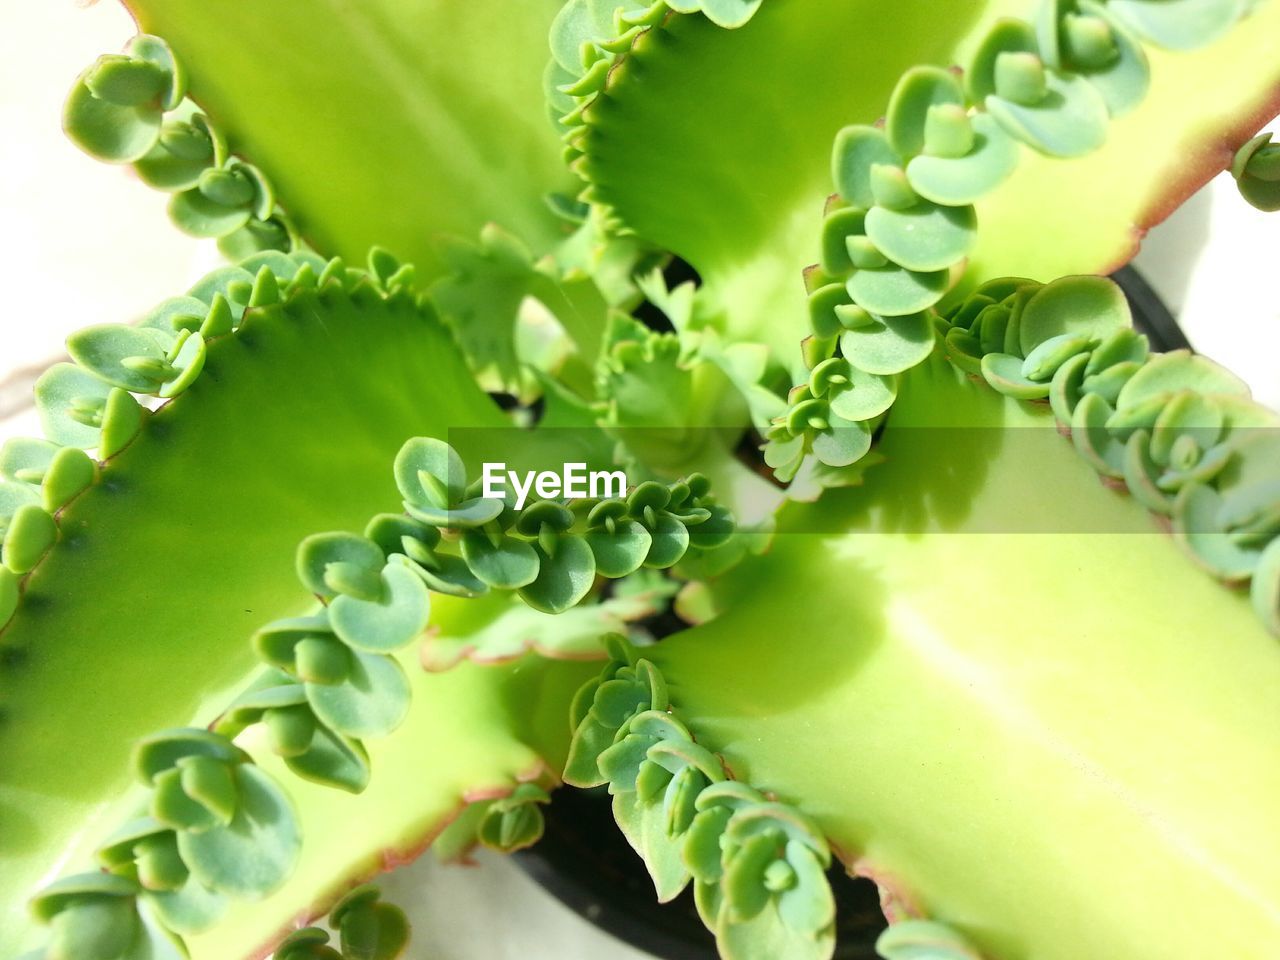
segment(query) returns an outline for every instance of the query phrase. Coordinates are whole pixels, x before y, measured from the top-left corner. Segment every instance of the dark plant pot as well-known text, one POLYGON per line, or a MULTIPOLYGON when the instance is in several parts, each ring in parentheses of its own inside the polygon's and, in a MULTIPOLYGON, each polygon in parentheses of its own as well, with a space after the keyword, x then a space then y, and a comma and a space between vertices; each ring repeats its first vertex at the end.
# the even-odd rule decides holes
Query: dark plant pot
MULTIPOLYGON (((609 794, 602 788, 590 791, 558 790, 546 810, 546 833, 534 848, 516 854, 516 861, 528 875, 580 916, 622 941, 664 960, 718 960, 714 940, 697 915, 691 889, 669 904, 659 904, 642 861, 623 838, 614 821, 609 794)), ((848 877, 837 864, 829 874, 837 905, 837 960, 878 960, 873 944, 886 925, 875 886, 868 880, 848 877)), ((1189 348, 1187 339, 1161 300, 1136 270, 1125 267, 1113 276, 1129 299, 1137 329, 1148 336, 1155 351, 1189 348)))

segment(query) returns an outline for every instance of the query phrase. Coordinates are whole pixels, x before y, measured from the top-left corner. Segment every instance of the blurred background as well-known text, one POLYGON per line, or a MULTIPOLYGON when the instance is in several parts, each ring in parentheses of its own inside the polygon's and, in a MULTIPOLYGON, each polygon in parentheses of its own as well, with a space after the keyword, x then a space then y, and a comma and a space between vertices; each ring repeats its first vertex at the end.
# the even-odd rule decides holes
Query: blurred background
MULTIPOLYGON (((124 169, 100 165, 69 145, 60 132, 61 103, 75 76, 100 53, 118 51, 135 31, 129 18, 113 0, 87 5, 65 0, 0 0, 0 222, 6 292, 0 320, 0 439, 39 431, 29 404, 31 383, 42 369, 60 357, 66 333, 91 323, 128 321, 188 285, 221 261, 213 243, 186 238, 171 227, 165 212, 166 195, 146 189, 124 169)), ((1135 264, 1173 311, 1195 347, 1248 379, 1259 399, 1280 411, 1280 215, 1271 218, 1245 205, 1224 173, 1151 233, 1135 264)), ((413 960, 539 960, 543 958, 634 960, 647 956, 609 938, 560 904, 506 859, 481 854, 475 867, 442 867, 429 858, 394 873, 384 885, 393 899, 410 911, 415 927, 413 960)))

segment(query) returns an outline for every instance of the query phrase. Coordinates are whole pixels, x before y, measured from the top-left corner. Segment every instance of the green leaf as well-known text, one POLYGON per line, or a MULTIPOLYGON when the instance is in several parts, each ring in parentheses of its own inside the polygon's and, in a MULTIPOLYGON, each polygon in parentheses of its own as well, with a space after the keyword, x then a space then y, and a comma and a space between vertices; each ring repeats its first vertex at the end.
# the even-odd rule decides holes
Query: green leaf
MULTIPOLYGON (((206 704, 200 720, 210 720, 258 663, 249 635, 264 622, 298 612, 306 599, 290 566, 297 543, 317 529, 360 529, 369 517, 398 499, 388 468, 406 437, 443 434, 450 427, 498 427, 506 420, 476 386, 446 330, 406 295, 384 302, 353 303, 341 290, 299 291, 288 303, 258 309, 247 328, 210 342, 205 371, 192 387, 156 413, 104 469, 102 478, 63 509, 59 522, 70 535, 51 551, 32 580, 34 594, 57 602, 23 603, 5 629, 5 648, 40 650, 40 657, 26 657, 4 683, 5 708, 21 715, 24 736, 0 736, 0 766, 15 798, 0 807, 0 897, 16 909, 49 869, 47 845, 19 844, 25 822, 44 822, 48 845, 74 844, 105 798, 128 795, 130 748, 148 733, 192 716, 192 704, 206 704), (61 797, 66 818, 49 821, 46 808, 50 797, 61 797), (103 689, 130 709, 103 711, 103 689), (76 757, 75 765, 49 764, 50 752, 76 757), (236 596, 235 604, 209 604, 209 596, 236 596), (62 643, 69 636, 86 636, 85 643, 62 643), (114 606, 121 616, 100 615, 114 606)), ((209 297, 246 271, 232 268, 196 290, 209 297)), ((10 946, 12 925, 0 919, 0 955, 10 946)), ((533 764, 522 748, 511 747, 518 767, 533 764)), ((395 842, 390 826, 378 825, 387 847, 395 842)), ((475 762, 489 769, 485 750, 475 762)))
POLYGON ((19 437, 10 437, 0 447, 0 480, 9 481, 38 486, 43 482, 46 473, 61 448, 58 444, 42 439, 19 437))
POLYGON ((406 442, 395 459, 394 467, 397 486, 407 503, 416 506, 439 509, 447 508, 462 501, 467 484, 465 465, 454 449, 443 441, 430 437, 418 437, 406 442))
POLYGON ((58 528, 52 516, 36 503, 26 503, 16 508, 4 534, 3 545, 0 549, 0 560, 7 569, 17 574, 23 574, 32 570, 58 539, 58 528))
POLYGON ((734 923, 741 923, 760 915, 771 902, 770 892, 765 884, 766 868, 781 857, 784 840, 779 832, 765 832, 747 838, 726 852, 725 871, 722 882, 728 906, 727 914, 734 923))
POLYGON ((938 922, 916 919, 909 919, 894 923, 881 934, 876 942, 875 951, 885 960, 983 960, 980 956, 955 930, 938 922))
POLYGON ((60 509, 94 483, 97 477, 97 464, 79 448, 65 447, 58 450, 51 459, 42 481, 42 505, 51 513, 60 509))
POLYGON ((903 157, 913 157, 925 149, 926 118, 931 107, 942 104, 964 105, 964 92, 954 74, 937 67, 922 66, 912 68, 903 74, 890 98, 885 117, 885 131, 890 142, 897 153, 903 157))
POLYGON ((1172 514, 1173 499, 1156 485, 1161 471, 1150 456, 1150 433, 1145 430, 1138 430, 1130 436, 1126 444, 1123 473, 1126 486, 1135 499, 1149 509, 1165 515, 1172 514))
POLYGON ((554 554, 548 554, 540 543, 534 547, 539 559, 539 571, 536 579, 517 592, 532 608, 548 613, 560 613, 574 606, 586 596, 592 586, 596 571, 594 555, 585 541, 577 536, 559 536, 556 541, 554 554))
POLYGON ((971 119, 975 143, 968 153, 959 157, 921 155, 912 158, 905 169, 912 188, 924 198, 935 203, 958 207, 974 203, 1000 185, 1014 170, 1018 162, 1019 146, 988 114, 978 114, 971 119))
POLYGON ((316 725, 312 741, 308 748, 302 753, 285 759, 290 770, 302 778, 352 793, 361 793, 368 786, 370 777, 370 765, 368 756, 360 743, 341 736, 320 725, 316 725))
POLYGON ((204 115, 196 114, 188 121, 170 120, 163 123, 157 142, 146 155, 135 161, 134 167, 141 179, 151 187, 168 191, 180 191, 195 187, 205 169, 221 162, 216 153, 217 146, 204 115))
POLYGON ((0 542, 4 540, 5 532, 11 525, 15 516, 24 506, 39 506, 42 500, 40 490, 24 483, 6 480, 0 483, 0 542))
POLYGON ((337 636, 356 650, 378 653, 390 652, 409 643, 426 628, 430 610, 429 594, 421 579, 403 564, 393 562, 387 564, 380 573, 384 589, 383 597, 378 600, 364 600, 344 595, 335 597, 329 605, 329 621, 337 636))
POLYGON ((168 342, 153 329, 116 324, 105 324, 85 328, 72 334, 67 341, 68 351, 76 362, 111 385, 138 392, 157 393, 161 384, 175 375, 167 360, 168 342), (145 372, 140 365, 148 362, 145 372))
POLYGON ((819 938, 835 924, 836 907, 824 864, 818 855, 809 846, 792 838, 786 843, 785 860, 794 873, 794 884, 776 894, 778 913, 783 923, 795 931, 819 938))
POLYGON ((350 738, 384 737, 401 724, 407 712, 411 695, 408 680, 396 659, 387 656, 356 651, 352 659, 352 666, 345 680, 336 684, 305 684, 307 697, 317 717, 335 731, 350 738))
POLYGON ((682 857, 683 836, 671 837, 665 828, 666 820, 663 801, 639 803, 639 850, 654 884, 657 899, 661 903, 667 903, 675 899, 689 883, 691 876, 682 857))
POLYGON ((189 877, 184 885, 177 891, 149 891, 144 894, 145 901, 150 904, 164 927, 183 937, 201 933, 213 927, 224 915, 228 905, 226 898, 209 890, 193 877, 189 877))
POLYGON ((247 206, 230 206, 209 197, 198 187, 174 195, 168 207, 170 217, 183 232, 198 238, 215 238, 224 236, 245 226, 253 214, 247 206))
POLYGON ((999 392, 1008 396, 1026 400, 1048 398, 1050 391, 1049 384, 1030 379, 1023 374, 1023 359, 1016 356, 1000 353, 990 353, 981 358, 981 372, 988 383, 999 392))
POLYGON ((560 4, 547 0, 514 6, 504 0, 485 0, 468 6, 465 18, 451 0, 423 0, 407 6, 397 0, 378 0, 340 8, 304 2, 256 7, 229 18, 200 0, 141 0, 131 9, 143 30, 165 37, 193 78, 193 96, 244 154, 268 173, 316 248, 362 263, 369 248, 381 243, 433 278, 443 271, 441 236, 475 236, 486 222, 498 222, 542 252, 558 241, 560 225, 541 199, 547 192, 564 190, 571 181, 563 168, 555 129, 547 122, 540 79, 547 59, 547 32, 560 4), (321 130, 312 120, 320 95, 335 123, 321 130), (281 38, 289 38, 289 66, 282 74, 281 38), (377 176, 370 176, 370 150, 378 156, 377 176), (446 38, 450 56, 440 57, 441 38, 446 38))
POLYGON ((1128 303, 1118 285, 1103 277, 1080 276, 1060 279, 1043 287, 1030 298, 1022 312, 1019 330, 1019 344, 1022 355, 1027 356, 1045 341, 1067 334, 1103 339, 1113 335, 1118 329, 1130 327, 1132 322, 1128 303))
POLYGON ((1191 390, 1209 395, 1215 394, 1243 397, 1250 396, 1249 387, 1236 376, 1207 358, 1192 354, 1186 350, 1177 350, 1154 357, 1126 382, 1119 395, 1116 406, 1120 410, 1130 410, 1151 402, 1167 402, 1174 394, 1183 390, 1191 390))
POLYGON ((870 427, 866 421, 846 421, 832 414, 829 429, 818 431, 813 440, 813 452, 823 463, 832 466, 846 466, 858 461, 869 451, 872 440, 870 427))
POLYGON ((1050 382, 1059 367, 1075 356, 1089 351, 1096 341, 1088 337, 1075 334, 1062 334, 1043 341, 1027 354, 1020 367, 1020 375, 1037 382, 1050 382))
POLYGON ((57 363, 50 367, 36 382, 34 392, 43 432, 50 441, 62 445, 89 448, 98 445, 101 432, 101 418, 111 387, 92 374, 70 363, 57 363))
POLYGON ((901 164, 901 159, 882 130, 866 126, 844 127, 836 136, 832 161, 832 178, 841 197, 858 207, 871 208, 876 201, 871 189, 870 172, 873 165, 880 164, 897 166, 901 164))
POLYGON ((462 555, 471 571, 483 582, 496 589, 510 590, 525 586, 537 578, 539 570, 539 558, 531 544, 500 534, 498 545, 493 544, 486 532, 472 529, 464 532, 461 538, 462 555))
POLYGON ((869 374, 886 376, 903 372, 921 363, 933 352, 935 337, 929 313, 917 313, 903 316, 891 316, 877 317, 873 323, 850 330, 842 334, 840 342, 842 353, 854 367, 869 374))
POLYGON ((208 889, 231 896, 256 899, 268 895, 287 879, 295 864, 301 844, 294 813, 284 793, 268 776, 251 763, 235 766, 235 781, 240 801, 235 818, 229 825, 197 833, 181 832, 178 837, 179 849, 193 876, 208 889))
POLYGON ((406 562, 406 567, 419 576, 430 590, 455 597, 472 598, 489 593, 489 586, 473 574, 463 558, 450 554, 440 553, 422 556, 411 562, 406 562))
POLYGON ((701 11, 714 23, 720 27, 731 29, 740 27, 749 21, 761 4, 763 0, 677 0, 669 4, 673 9, 685 12, 701 11))
POLYGON ((364 537, 342 532, 331 532, 311 535, 304 539, 297 548, 295 567, 299 578, 308 591, 323 598, 333 598, 339 594, 326 579, 326 569, 333 564, 344 564, 369 573, 378 574, 385 565, 384 555, 378 545, 364 537))
POLYGON ((941 206, 926 200, 904 210, 892 210, 876 206, 866 214, 866 234, 886 257, 908 270, 925 272, 948 269, 967 255, 977 239, 977 218, 971 206, 941 206))
POLYGON ((1192 50, 1209 44, 1221 37, 1250 9, 1247 0, 1162 0, 1158 4, 1139 0, 1108 0, 1108 10, 1146 40, 1171 50, 1192 50))
POLYGON ((1179 493, 1173 508, 1173 532, 1188 548, 1196 559, 1216 576, 1227 581, 1242 582, 1250 577, 1261 559, 1262 550, 1256 546, 1243 545, 1222 528, 1219 520, 1222 506, 1222 495, 1207 485, 1189 484, 1179 493))
POLYGON ((401 956, 408 944, 410 936, 409 924, 404 912, 392 904, 366 901, 347 906, 351 894, 332 913, 332 924, 337 927, 344 960, 393 960, 401 956))
POLYGON ((1047 93, 1042 100, 1033 104, 1022 104, 995 94, 988 96, 986 106, 989 113, 1010 135, 1051 156, 1067 158, 1081 156, 1098 150, 1106 139, 1108 127, 1107 104, 1098 90, 1082 77, 1051 72, 1046 73, 1047 93))
POLYGON ((1124 475, 1126 454, 1124 444, 1111 433, 1107 426, 1108 420, 1115 411, 1105 399, 1096 393, 1086 393, 1075 407, 1071 422, 1071 438, 1078 452, 1104 476, 1118 478, 1124 475))
POLYGON ((149 784, 162 773, 174 769, 182 758, 193 756, 205 756, 231 764, 243 763, 249 759, 248 755, 225 737, 200 728, 178 728, 150 734, 133 745, 132 767, 135 774, 143 783, 149 784))
POLYGON ((49 940, 45 955, 50 960, 125 960, 131 953, 141 930, 135 902, 132 898, 108 896, 89 899, 73 903, 52 919, 49 940))
POLYGON ((835 389, 829 399, 830 409, 841 418, 851 421, 869 420, 888 410, 896 399, 897 391, 896 383, 893 378, 866 373, 857 367, 852 367, 849 372, 849 385, 835 389))
POLYGON ((604 528, 589 529, 583 537, 595 557, 597 571, 600 575, 613 579, 617 579, 633 573, 643 565, 652 550, 654 538, 643 525, 633 520, 624 519, 616 523, 612 532, 604 528))
POLYGON ((159 136, 163 114, 157 103, 146 102, 134 105, 119 105, 96 97, 86 82, 107 58, 103 57, 80 77, 71 91, 63 110, 63 126, 68 136, 78 147, 97 159, 112 163, 127 163, 141 158, 154 146, 159 136))
POLYGON ((1086 0, 1080 0, 1080 11, 1106 24, 1109 30, 1115 58, 1107 65, 1099 68, 1082 67, 1083 76, 1100 92, 1112 117, 1122 116, 1139 105, 1148 92, 1150 85, 1150 69, 1146 54, 1141 45, 1108 6, 1086 0))
POLYGON ((945 292, 948 281, 948 271, 918 272, 892 266, 857 270, 847 283, 848 292, 854 302, 869 312, 883 317, 911 315, 927 309, 937 303, 945 292))

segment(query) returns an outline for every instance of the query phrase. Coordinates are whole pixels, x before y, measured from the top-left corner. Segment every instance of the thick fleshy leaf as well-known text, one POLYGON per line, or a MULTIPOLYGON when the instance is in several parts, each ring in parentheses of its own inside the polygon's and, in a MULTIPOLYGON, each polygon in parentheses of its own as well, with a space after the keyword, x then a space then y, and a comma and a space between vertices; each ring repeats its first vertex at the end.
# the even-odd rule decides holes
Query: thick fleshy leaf
POLYGON ((335 731, 350 738, 380 737, 389 734, 402 722, 407 712, 411 695, 408 681, 403 670, 395 659, 381 654, 373 654, 355 651, 348 675, 340 684, 306 684, 307 697, 317 717, 335 731))
POLYGON ((202 932, 213 926, 226 911, 228 904, 224 897, 209 890, 193 877, 188 877, 187 881, 179 890, 149 892, 144 895, 161 923, 168 929, 180 935, 185 936, 202 932))
POLYGON ((1023 374, 1023 359, 1016 356, 1000 353, 993 353, 984 355, 981 361, 981 371, 987 382, 1002 394, 1020 399, 1030 400, 1047 398, 1050 392, 1050 387, 1048 383, 1032 380, 1023 374))
POLYGON ((421 633, 426 627, 430 610, 429 594, 421 579, 403 564, 390 561, 380 573, 385 595, 379 600, 363 600, 350 596, 336 596, 329 606, 329 619, 334 632, 346 643, 356 649, 376 653, 389 652, 407 644, 421 633))
POLYGON ((778 914, 782 921, 794 931, 819 937, 835 923, 836 910, 833 893, 826 877, 825 867, 816 853, 805 844, 793 839, 786 843, 785 859, 795 875, 794 884, 777 895, 778 914))
POLYGON ((963 105, 965 99, 962 87, 954 74, 938 67, 923 66, 912 68, 902 75, 889 101, 885 118, 885 133, 894 150, 902 157, 911 157, 923 152, 925 145, 926 118, 930 107, 942 104, 963 105))
POLYGON ((151 393, 157 392, 161 384, 174 375, 167 361, 167 343, 159 331, 120 324, 103 324, 84 328, 72 334, 67 341, 68 353, 84 368, 96 374, 111 385, 137 392, 151 393), (155 372, 152 377, 138 367, 143 363, 150 363, 146 370, 155 372))
POLYGON ((296 571, 304 586, 312 593, 325 598, 335 597, 338 593, 326 579, 326 569, 332 564, 344 564, 373 575, 379 574, 385 564, 384 556, 379 546, 367 538, 343 532, 332 532, 312 535, 303 540, 296 553, 296 571))
POLYGON ((1238 21, 1248 8, 1248 0, 1164 0, 1154 3, 1143 0, 1109 0, 1108 9, 1142 37, 1159 46, 1174 50, 1192 50, 1211 43, 1227 32, 1238 21))
POLYGON ((1262 550, 1258 547, 1243 546, 1218 524, 1222 501, 1221 494, 1207 485, 1193 484, 1183 489, 1174 504, 1173 517, 1174 534, 1191 550, 1196 559, 1216 576, 1228 581, 1246 581, 1261 559, 1262 550))
POLYGON ((154 146, 160 134, 163 113, 157 103, 149 102, 133 105, 119 105, 95 97, 84 80, 95 68, 90 68, 75 85, 65 104, 63 115, 64 130, 76 145, 95 158, 111 163, 125 163, 141 158, 154 146))
POLYGON ((92 484, 97 476, 97 464, 79 448, 67 447, 58 450, 51 460, 41 485, 41 501, 46 511, 55 512, 63 507, 92 484))
POLYGON ((1019 347, 1024 358, 1045 341, 1067 333, 1101 339, 1110 336, 1118 329, 1131 326, 1131 313, 1123 293, 1116 284, 1102 277, 1081 276, 1061 279, 1042 288, 1031 297, 1022 312, 1019 330, 1019 347))
POLYGON ((397 485, 406 502, 416 505, 440 508, 451 506, 462 499, 467 484, 465 465, 452 447, 443 441, 430 437, 419 437, 406 442, 396 457, 394 468, 397 485))
POLYGON ((663 802, 660 798, 655 801, 640 804, 640 851, 655 887, 658 902, 667 903, 674 899, 684 890, 691 878, 682 856, 683 834, 672 838, 665 829, 666 819, 663 802))
POLYGON ((531 544, 501 535, 498 545, 494 545, 485 532, 477 530, 467 530, 461 537, 462 555, 472 572, 492 588, 508 590, 515 589, 531 583, 538 576, 539 564, 538 557, 531 544))
POLYGON ((194 877, 208 889, 235 897, 258 898, 269 894, 287 879, 296 861, 301 844, 294 813, 283 791, 267 775, 252 764, 240 764, 235 767, 235 780, 240 803, 232 824, 197 833, 183 832, 179 834, 179 848, 194 877))
POLYGON ((17 507, 4 532, 3 545, 0 549, 0 561, 12 572, 22 574, 31 571, 58 539, 58 527, 52 516, 39 505, 32 503, 27 503, 17 507))
POLYGON ((847 331, 840 338, 841 351, 854 367, 869 374, 890 375, 903 372, 924 361, 934 349, 935 337, 931 321, 928 313, 917 313, 904 316, 888 316, 876 318, 876 322, 847 331))
POLYGON ((368 756, 358 741, 353 741, 336 734, 322 726, 316 724, 311 745, 302 753, 285 759, 290 770, 302 778, 353 793, 360 793, 368 786, 371 771, 368 756))
POLYGON ((539 560, 539 571, 536 579, 519 590, 519 595, 532 607, 545 613, 560 613, 581 601, 591 589, 596 571, 594 555, 585 541, 575 536, 560 536, 556 541, 554 554, 548 554, 540 544, 535 547, 539 560))
POLYGON ((1051 156, 1067 158, 1088 154, 1100 148, 1106 139, 1109 119, 1107 105, 1100 92, 1084 78, 1048 72, 1046 76, 1048 92, 1040 102, 1030 105, 1021 104, 996 95, 989 96, 986 101, 987 110, 1010 135, 1051 156))
POLYGON ((697 0, 695 5, 688 0, 678 0, 670 5, 674 9, 680 10, 689 6, 694 6, 705 14, 712 22, 721 27, 731 29, 739 27, 746 23, 760 6, 763 0, 697 0))
POLYGON ((866 234, 887 258, 912 271, 935 271, 948 269, 967 255, 976 240, 977 218, 971 206, 940 206, 927 200, 905 210, 892 210, 876 206, 866 214, 866 234))
POLYGON ((917 272, 891 265, 884 267, 857 270, 847 283, 847 289, 854 302, 872 314, 888 317, 915 314, 937 304, 947 289, 948 271, 917 272))
POLYGON ((1020 366, 1020 375, 1037 382, 1050 382, 1059 367, 1075 356, 1088 351, 1095 341, 1088 337, 1075 334, 1062 334, 1043 341, 1026 355, 1020 366))
POLYGON ((332 912, 331 921, 338 930, 344 960, 395 960, 402 955, 409 941, 409 923, 403 911, 392 904, 381 902, 365 902, 342 910, 343 903, 332 912))
POLYGON ((985 114, 977 114, 971 121, 974 132, 974 146, 962 157, 916 156, 908 164, 906 170, 910 184, 921 196, 936 203, 951 206, 960 206, 973 203, 994 189, 1012 173, 1018 161, 1019 147, 994 119, 985 114))
POLYGON ((655 569, 664 569, 674 565, 683 557, 688 548, 690 541, 689 531, 685 524, 669 513, 661 512, 658 516, 656 525, 649 530, 651 541, 644 562, 645 566, 655 569))
POLYGON ((1104 476, 1120 478, 1124 475, 1126 454, 1124 445, 1107 429, 1107 423, 1114 410, 1102 397, 1095 393, 1086 393, 1075 408, 1071 423, 1071 438, 1078 452, 1104 476))
POLYGON ((882 130, 866 126, 853 126, 842 129, 836 136, 832 160, 832 178, 841 197, 861 208, 871 208, 875 202, 870 183, 870 169, 876 164, 899 165, 902 161, 882 130))
POLYGON ((1084 69, 1083 74, 1099 92, 1113 117, 1121 116, 1137 106, 1147 93, 1150 86, 1150 68, 1144 49, 1127 28, 1120 23, 1107 6, 1087 0, 1080 0, 1080 11, 1107 23, 1116 55, 1111 63, 1099 69, 1084 69))
POLYGON ((111 390, 110 386, 92 374, 70 363, 56 363, 37 379, 35 387, 35 398, 44 434, 50 440, 59 444, 84 448, 93 447, 99 444, 101 420, 95 423, 86 422, 80 411, 101 415, 111 390))
POLYGON ((86 899, 72 904, 52 919, 46 955, 49 960, 78 960, 85 957, 94 960, 131 960, 140 935, 140 924, 135 901, 131 898, 109 896, 86 899))
POLYGON ((896 398, 896 382, 893 378, 867 373, 856 367, 850 369, 848 386, 834 390, 828 401, 831 410, 841 418, 852 421, 869 420, 888 410, 896 398))
POLYGON ((633 573, 644 564, 653 546, 654 538, 643 525, 633 520, 617 521, 612 532, 602 528, 590 530, 583 536, 595 557, 597 572, 605 577, 616 579, 633 573))
POLYGON ((186 233, 197 238, 217 238, 233 232, 249 223, 252 213, 248 206, 228 206, 211 199, 197 187, 174 195, 169 205, 169 213, 175 224, 186 233))
POLYGON ((1229 396, 1248 397, 1250 393, 1248 386, 1231 372, 1208 359, 1185 350, 1179 350, 1163 354, 1146 363, 1124 386, 1119 395, 1116 407, 1121 410, 1128 410, 1152 401, 1170 399, 1174 393, 1184 390, 1191 390, 1207 394, 1224 394, 1229 396))
POLYGON ((894 923, 879 936, 875 946, 876 952, 885 960, 983 960, 980 956, 955 930, 941 923, 917 919, 910 919, 894 923))
POLYGON ((813 438, 813 453, 825 464, 836 467, 849 465, 858 461, 869 451, 872 440, 871 430, 865 421, 848 421, 836 416, 831 415, 829 428, 818 432, 813 438))

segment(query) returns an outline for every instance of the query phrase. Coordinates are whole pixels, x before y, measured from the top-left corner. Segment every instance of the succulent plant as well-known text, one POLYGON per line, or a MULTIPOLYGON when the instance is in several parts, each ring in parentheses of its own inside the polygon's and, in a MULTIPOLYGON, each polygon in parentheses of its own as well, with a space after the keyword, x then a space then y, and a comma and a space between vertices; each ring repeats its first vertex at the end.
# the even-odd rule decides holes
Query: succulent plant
POLYGON ((86 152, 167 193, 177 229, 216 241, 229 263, 133 322, 86 326, 34 386, 43 435, 0 447, 0 955, 44 960, 392 959, 408 949, 407 920, 364 881, 434 844, 442 856, 535 844, 554 787, 607 791, 619 827, 665 902, 689 889, 725 960, 824 960, 835 952, 834 868, 875 880, 890 923, 875 947, 884 960, 1273 959, 1280 951, 1280 835, 1269 801, 1280 788, 1280 422, 1232 373, 1191 351, 1154 352, 1109 273, 1133 256, 1142 233, 1225 168, 1255 207, 1280 209, 1280 154, 1259 127, 1280 108, 1280 6, 1273 0, 972 0, 955 4, 801 0, 496 0, 217 5, 197 0, 129 0, 140 35, 81 74, 66 101, 65 131, 86 152), (625 476, 628 489, 579 495, 528 480, 518 496, 488 490, 488 464, 532 477, 564 467, 625 476))

